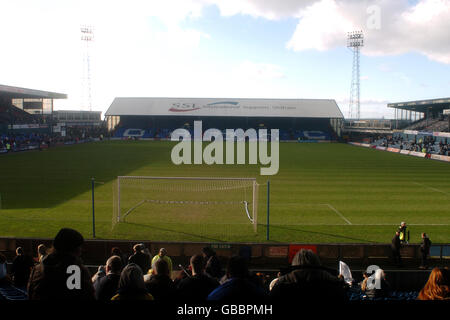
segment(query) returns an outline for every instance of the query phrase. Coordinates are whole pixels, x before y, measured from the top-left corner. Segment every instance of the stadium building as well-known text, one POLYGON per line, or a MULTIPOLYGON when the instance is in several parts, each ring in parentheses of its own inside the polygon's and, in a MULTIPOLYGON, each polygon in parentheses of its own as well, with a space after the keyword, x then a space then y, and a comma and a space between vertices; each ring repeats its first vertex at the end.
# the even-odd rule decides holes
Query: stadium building
POLYGON ((75 129, 90 130, 102 127, 101 111, 74 111, 62 110, 54 111, 54 99, 68 99, 66 94, 2 85, 0 85, 0 133, 12 133, 16 134, 31 133, 53 133, 65 136, 67 130, 75 129))
POLYGON ((194 121, 199 120, 203 121, 203 129, 216 128, 220 130, 240 128, 244 129, 253 128, 280 129, 280 140, 335 140, 341 136, 341 130, 344 117, 335 100, 315 99, 247 99, 213 98, 128 98, 120 97, 115 99, 105 114, 109 130, 114 130, 114 136, 118 138, 138 138, 161 139, 169 138, 172 131, 178 128, 184 128, 192 132, 194 121))
POLYGON ((0 85, 0 133, 13 130, 26 131, 26 130, 36 132, 49 131, 52 120, 53 106, 54 99, 66 99, 68 95, 59 93, 31 89, 2 85, 0 85))

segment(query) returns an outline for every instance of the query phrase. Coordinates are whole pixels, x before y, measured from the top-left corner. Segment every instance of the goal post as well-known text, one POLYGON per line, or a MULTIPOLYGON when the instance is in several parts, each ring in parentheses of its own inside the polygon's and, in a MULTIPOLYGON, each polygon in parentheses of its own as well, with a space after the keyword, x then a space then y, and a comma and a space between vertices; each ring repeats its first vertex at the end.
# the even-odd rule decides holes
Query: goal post
POLYGON ((256 234, 258 222, 258 184, 255 178, 227 178, 205 177, 163 177, 141 176, 118 176, 114 192, 114 205, 113 226, 122 223, 128 223, 172 229, 180 230, 212 236, 216 233, 224 232, 233 233, 233 229, 238 230, 253 230, 256 234))

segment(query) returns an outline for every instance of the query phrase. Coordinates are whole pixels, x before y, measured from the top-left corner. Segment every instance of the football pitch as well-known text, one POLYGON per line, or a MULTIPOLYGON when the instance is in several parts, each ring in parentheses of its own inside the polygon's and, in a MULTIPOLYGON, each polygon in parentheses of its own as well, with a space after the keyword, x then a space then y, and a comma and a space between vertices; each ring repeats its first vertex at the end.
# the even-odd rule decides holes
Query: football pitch
POLYGON ((1 198, 0 221, 0 237, 39 237, 52 238, 62 226, 78 229, 87 238, 92 238, 92 215, 91 178, 95 177, 95 214, 97 238, 165 241, 232 242, 265 242, 267 233, 267 181, 270 180, 270 242, 322 243, 389 243, 401 220, 409 224, 412 244, 420 242, 420 232, 427 232, 434 243, 450 243, 450 164, 342 144, 280 143, 280 169, 276 176, 261 176, 259 172, 261 165, 173 165, 169 157, 174 143, 159 141, 105 141, 61 147, 40 151, 0 155, 0 194, 1 198), (191 206, 181 208, 184 219, 171 218, 172 207, 163 205, 142 208, 131 214, 129 220, 113 225, 113 195, 117 176, 221 177, 255 177, 259 185, 258 200, 258 226, 256 234, 250 223, 244 219, 237 223, 230 221, 228 207, 215 207, 206 218, 191 206))

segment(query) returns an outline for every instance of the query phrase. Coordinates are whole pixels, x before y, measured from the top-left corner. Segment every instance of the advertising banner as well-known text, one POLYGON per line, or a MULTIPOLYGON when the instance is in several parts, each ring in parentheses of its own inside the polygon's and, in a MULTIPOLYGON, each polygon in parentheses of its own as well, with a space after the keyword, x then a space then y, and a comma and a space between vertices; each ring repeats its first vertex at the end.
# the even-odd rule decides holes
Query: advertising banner
POLYGON ((410 151, 410 153, 409 154, 413 156, 425 158, 426 154, 427 153, 418 152, 414 151, 410 151))
POLYGON ((432 159, 443 161, 450 162, 450 156, 439 155, 433 154, 431 156, 432 159))
POLYGON ((450 139, 450 132, 433 132, 433 136, 440 137, 449 137, 450 139))

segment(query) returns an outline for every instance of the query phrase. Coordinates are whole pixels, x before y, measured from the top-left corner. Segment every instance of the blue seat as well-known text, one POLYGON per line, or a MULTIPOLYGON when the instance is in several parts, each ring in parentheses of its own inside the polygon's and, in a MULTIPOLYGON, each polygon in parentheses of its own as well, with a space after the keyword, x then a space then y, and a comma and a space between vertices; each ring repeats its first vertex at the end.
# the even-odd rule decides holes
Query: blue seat
POLYGON ((26 292, 15 287, 10 285, 6 286, 0 287, 0 296, 5 300, 26 300, 29 298, 28 297, 26 292))

